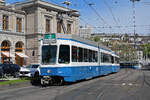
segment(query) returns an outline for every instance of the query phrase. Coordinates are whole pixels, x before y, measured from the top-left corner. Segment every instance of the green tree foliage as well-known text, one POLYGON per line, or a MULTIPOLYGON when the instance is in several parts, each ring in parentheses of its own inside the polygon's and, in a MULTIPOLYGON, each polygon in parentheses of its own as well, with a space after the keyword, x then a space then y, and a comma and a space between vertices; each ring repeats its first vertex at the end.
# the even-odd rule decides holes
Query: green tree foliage
POLYGON ((96 36, 92 39, 96 42, 99 42, 100 41, 100 37, 98 36, 96 36))
POLYGON ((119 52, 120 56, 120 60, 123 61, 134 61, 136 58, 136 51, 133 46, 132 46, 128 44, 122 44, 120 48, 120 54, 119 52))
POLYGON ((127 34, 125 34, 124 38, 124 42, 129 42, 129 35, 127 34))
POLYGON ((141 45, 143 52, 145 60, 147 57, 150 58, 150 43, 145 44, 141 45))
POLYGON ((110 44, 111 44, 111 50, 112 50, 119 54, 121 62, 122 61, 134 61, 136 57, 136 51, 133 46, 128 43, 124 42, 120 42, 118 41, 112 40, 110 44))

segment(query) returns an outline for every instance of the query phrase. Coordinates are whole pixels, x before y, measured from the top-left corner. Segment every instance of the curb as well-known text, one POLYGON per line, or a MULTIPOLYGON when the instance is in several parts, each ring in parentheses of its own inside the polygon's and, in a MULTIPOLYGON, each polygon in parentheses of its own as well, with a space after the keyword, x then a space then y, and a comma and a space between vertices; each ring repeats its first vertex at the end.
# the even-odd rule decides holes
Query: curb
POLYGON ((0 85, 0 91, 3 90, 12 89, 16 88, 20 88, 24 87, 33 86, 31 83, 31 81, 25 81, 27 82, 22 82, 11 84, 4 85, 0 85))

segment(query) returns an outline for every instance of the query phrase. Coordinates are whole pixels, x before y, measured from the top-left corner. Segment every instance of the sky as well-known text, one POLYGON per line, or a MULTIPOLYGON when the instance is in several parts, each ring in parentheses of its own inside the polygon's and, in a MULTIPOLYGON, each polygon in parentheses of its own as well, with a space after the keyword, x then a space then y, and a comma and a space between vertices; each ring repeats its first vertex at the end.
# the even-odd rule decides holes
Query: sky
MULTIPOLYGON (((67 0, 68 1, 70 2, 70 5, 68 6, 63 5, 62 2, 65 1, 65 0, 45 0, 45 1, 69 8, 79 11, 80 16, 79 19, 79 26, 85 26, 85 24, 87 24, 91 26, 94 33, 120 33, 124 34, 125 33, 132 34, 134 33, 133 20, 133 3, 129 0, 67 0), (90 7, 89 4, 92 4, 90 7)), ((150 0, 140 0, 138 3, 136 0, 135 5, 135 15, 136 33, 140 34, 141 35, 145 35, 150 33, 150 0)), ((15 2, 24 1, 22 0, 6 0, 6 4, 10 4, 15 2)))

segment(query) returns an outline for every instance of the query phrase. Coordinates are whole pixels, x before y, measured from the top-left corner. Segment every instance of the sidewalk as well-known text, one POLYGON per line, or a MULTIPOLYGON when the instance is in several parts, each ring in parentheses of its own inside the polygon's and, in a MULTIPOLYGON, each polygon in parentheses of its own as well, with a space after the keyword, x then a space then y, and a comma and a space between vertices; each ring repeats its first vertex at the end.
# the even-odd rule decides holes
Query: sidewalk
MULTIPOLYGON (((8 89, 11 89, 25 87, 32 86, 31 82, 32 81, 28 80, 24 82, 12 83, 14 84, 8 83, 10 84, 5 84, 3 85, 4 84, 0 85, 0 91, 8 89)), ((0 80, 0 82, 3 81, 7 81, 5 78, 4 80, 0 80)))

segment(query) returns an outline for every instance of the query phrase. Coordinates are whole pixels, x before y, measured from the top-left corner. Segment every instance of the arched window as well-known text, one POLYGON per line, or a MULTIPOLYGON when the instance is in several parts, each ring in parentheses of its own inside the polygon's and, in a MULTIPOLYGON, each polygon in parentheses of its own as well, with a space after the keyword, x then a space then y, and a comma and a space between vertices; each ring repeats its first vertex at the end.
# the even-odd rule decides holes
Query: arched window
POLYGON ((9 42, 5 40, 5 41, 2 42, 1 47, 1 51, 9 51, 10 47, 10 43, 9 42))
POLYGON ((19 42, 17 42, 15 46, 15 52, 22 52, 23 50, 23 43, 19 42))

